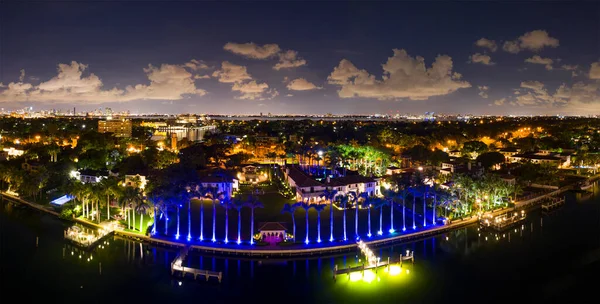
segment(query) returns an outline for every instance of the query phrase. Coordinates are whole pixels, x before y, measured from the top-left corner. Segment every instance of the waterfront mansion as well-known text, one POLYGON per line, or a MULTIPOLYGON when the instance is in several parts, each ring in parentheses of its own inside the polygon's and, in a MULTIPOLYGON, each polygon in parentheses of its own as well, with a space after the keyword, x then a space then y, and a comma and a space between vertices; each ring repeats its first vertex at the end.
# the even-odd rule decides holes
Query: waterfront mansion
POLYGON ((311 203, 327 203, 326 199, 324 195, 325 190, 333 191, 334 190, 341 194, 345 194, 350 192, 354 192, 358 194, 365 193, 370 196, 381 196, 379 179, 375 178, 358 175, 350 175, 339 177, 329 177, 319 180, 311 176, 296 166, 287 166, 285 170, 285 177, 288 183, 296 193, 296 200, 311 203))

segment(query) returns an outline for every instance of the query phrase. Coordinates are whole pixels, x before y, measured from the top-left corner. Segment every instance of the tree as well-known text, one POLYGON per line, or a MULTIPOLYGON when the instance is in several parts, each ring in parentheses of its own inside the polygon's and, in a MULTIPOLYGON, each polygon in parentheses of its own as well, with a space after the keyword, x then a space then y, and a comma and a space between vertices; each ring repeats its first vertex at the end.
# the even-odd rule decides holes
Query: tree
POLYGON ((335 196, 339 193, 335 190, 332 190, 328 188, 323 193, 323 197, 329 202, 330 216, 330 242, 334 240, 333 233, 333 224, 334 220, 333 209, 333 202, 335 198, 335 196))
POLYGON ((294 216, 296 209, 303 203, 299 202, 298 203, 290 204, 289 203, 285 204, 282 210, 282 213, 290 213, 291 217, 292 217, 293 229, 293 237, 294 243, 296 240, 296 233, 295 216, 294 216))
POLYGON ((383 207, 389 204, 390 203, 386 200, 381 198, 378 198, 376 197, 373 202, 373 206, 375 209, 379 209, 380 213, 379 218, 379 228, 378 235, 382 235, 383 233, 383 207))
POLYGON ((504 155, 498 152, 487 152, 481 154, 477 156, 476 161, 480 163, 484 168, 488 169, 496 165, 501 164, 505 162, 505 158, 504 155))
POLYGON ((484 153, 488 150, 488 146, 484 143, 480 141, 469 141, 464 143, 461 152, 464 155, 469 155, 471 159, 475 158, 480 154, 484 153))
MULTIPOLYGON (((238 215, 237 244, 241 244, 241 211, 244 206, 245 206, 246 202, 245 198, 244 200, 239 194, 238 196, 234 197, 231 203, 231 207, 236 210, 238 215)), ((252 234, 251 237, 252 239, 252 234)))
POLYGON ((334 198, 336 198, 336 202, 339 204, 343 211, 343 225, 344 229, 343 231, 344 237, 344 241, 348 240, 347 239, 346 219, 346 211, 349 200, 348 195, 339 195, 334 198))
POLYGON ((309 209, 313 207, 313 206, 314 205, 303 202, 301 203, 300 204, 300 208, 301 207, 305 210, 306 228, 305 243, 308 244, 309 242, 309 219, 308 215, 309 209))
POLYGON ((140 221, 139 230, 140 232, 145 234, 145 229, 143 229, 143 218, 144 214, 147 214, 148 210, 149 208, 150 210, 150 205, 144 201, 142 200, 137 206, 135 211, 139 214, 140 214, 140 221))
POLYGON ((321 241, 320 233, 321 231, 320 227, 321 223, 320 217, 320 213, 325 209, 326 205, 327 204, 311 204, 312 208, 316 210, 317 211, 318 223, 317 229, 318 231, 318 235, 317 242, 320 243, 321 241))
POLYGON ((245 204, 245 205, 251 209, 251 228, 250 233, 251 237, 250 242, 251 246, 254 242, 253 243, 254 226, 254 210, 257 208, 263 208, 263 204, 259 201, 257 197, 253 195, 250 195, 247 200, 245 204))

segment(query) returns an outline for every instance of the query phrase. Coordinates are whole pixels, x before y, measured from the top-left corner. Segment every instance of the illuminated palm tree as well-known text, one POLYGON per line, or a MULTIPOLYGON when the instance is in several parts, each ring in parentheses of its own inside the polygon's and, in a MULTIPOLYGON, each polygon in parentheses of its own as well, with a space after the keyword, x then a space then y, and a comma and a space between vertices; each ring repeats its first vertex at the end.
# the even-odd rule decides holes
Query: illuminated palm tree
POLYGON ((241 244, 241 211, 242 209, 245 205, 245 201, 242 197, 238 195, 238 196, 234 197, 230 205, 233 209, 236 209, 238 215, 237 244, 241 244))
POLYGON ((318 221, 318 226, 317 224, 318 231, 318 235, 317 242, 319 243, 321 242, 320 231, 321 231, 320 226, 321 223, 320 218, 320 214, 324 209, 326 206, 326 204, 311 204, 311 207, 317 211, 318 221))
POLYGON ((343 224, 344 230, 343 228, 344 241, 348 240, 347 239, 347 234, 346 215, 346 211, 348 203, 349 202, 348 195, 338 195, 337 197, 336 195, 336 200, 340 206, 343 210, 343 224))
MULTIPOLYGON (((397 196, 396 192, 392 190, 386 190, 385 189, 384 194, 385 199, 390 206, 390 227, 389 231, 390 233, 394 233, 395 232, 394 225, 394 210, 395 200, 397 196)), ((403 222, 404 220, 404 207, 403 209, 403 222)))
POLYGON ((307 245, 309 242, 309 222, 308 213, 310 208, 312 208, 312 205, 310 204, 302 202, 300 206, 301 207, 305 210, 306 227, 306 231, 305 242, 307 245))
POLYGON ((375 198, 373 205, 374 208, 380 210, 379 221, 380 227, 378 233, 378 235, 382 235, 383 233, 383 207, 389 204, 388 200, 380 198, 375 198))
MULTIPOLYGON (((253 195, 248 196, 248 201, 246 201, 245 205, 249 207, 251 210, 251 224, 250 237, 251 235, 250 241, 250 245, 254 244, 253 238, 254 232, 254 210, 257 208, 263 208, 263 204, 259 201, 257 197, 253 195)), ((295 230, 295 225, 294 228, 295 230)))
POLYGON ((135 211, 139 214, 140 214, 140 221, 139 228, 140 232, 144 233, 145 235, 145 229, 143 229, 143 217, 147 212, 150 207, 146 202, 142 201, 137 206, 135 211))
POLYGON ((218 191, 218 188, 212 187, 206 188, 206 192, 205 197, 210 199, 212 202, 213 207, 212 232, 212 241, 216 243, 216 202, 220 200, 219 199, 221 195, 218 191))
POLYGON ((324 198, 328 201, 329 201, 330 217, 330 242, 334 240, 333 233, 334 221, 333 206, 333 202, 338 192, 335 190, 326 189, 323 193, 324 198))
POLYGON ((288 203, 284 205, 283 210, 282 208, 282 213, 290 213, 291 217, 292 217, 293 229, 293 235, 294 243, 296 240, 296 232, 295 215, 294 217, 295 212, 297 209, 302 203, 303 202, 296 202, 298 203, 290 204, 288 203))
POLYGON ((220 201, 221 206, 225 209, 225 235, 224 242, 227 243, 228 243, 228 210, 232 208, 231 202, 229 198, 225 197, 222 197, 222 198, 220 201))
POLYGON ((358 194, 356 192, 350 191, 348 194, 350 203, 354 206, 355 210, 355 239, 359 239, 358 229, 359 213, 360 201, 359 203, 360 198, 358 194))

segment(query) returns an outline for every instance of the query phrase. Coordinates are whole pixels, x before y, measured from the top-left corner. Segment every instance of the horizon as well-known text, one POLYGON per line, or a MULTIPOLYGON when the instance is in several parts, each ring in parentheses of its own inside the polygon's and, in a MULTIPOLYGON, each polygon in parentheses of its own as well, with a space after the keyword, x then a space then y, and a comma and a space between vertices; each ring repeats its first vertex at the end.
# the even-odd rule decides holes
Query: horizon
POLYGON ((211 2, 141 3, 123 2, 80 2, 76 5, 47 1, 38 3, 0 3, 3 49, 0 53, 0 107, 13 110, 31 106, 36 109, 77 108, 88 111, 100 107, 135 113, 222 113, 228 115, 259 113, 310 115, 331 113, 335 115, 392 115, 410 113, 472 113, 476 115, 600 115, 600 35, 597 25, 600 3, 452 3, 376 2, 335 2, 317 3, 211 2))

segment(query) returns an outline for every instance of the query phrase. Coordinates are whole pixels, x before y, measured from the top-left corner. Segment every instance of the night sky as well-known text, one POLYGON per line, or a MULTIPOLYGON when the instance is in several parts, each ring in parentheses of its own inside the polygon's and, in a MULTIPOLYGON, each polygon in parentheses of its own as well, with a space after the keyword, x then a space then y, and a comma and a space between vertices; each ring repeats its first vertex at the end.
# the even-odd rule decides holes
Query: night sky
POLYGON ((400 2, 367 3, 363 2, 196 2, 140 1, 118 2, 61 2, 57 1, 22 3, 5 1, 0 4, 0 108, 15 109, 31 106, 35 109, 68 109, 74 106, 84 111, 102 107, 141 113, 302 114, 387 114, 423 112, 476 114, 600 114, 600 3, 568 3, 400 2))

